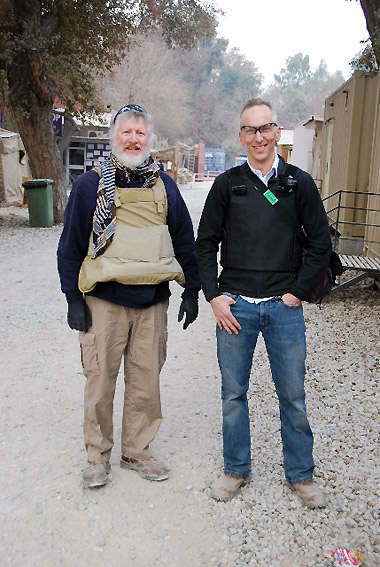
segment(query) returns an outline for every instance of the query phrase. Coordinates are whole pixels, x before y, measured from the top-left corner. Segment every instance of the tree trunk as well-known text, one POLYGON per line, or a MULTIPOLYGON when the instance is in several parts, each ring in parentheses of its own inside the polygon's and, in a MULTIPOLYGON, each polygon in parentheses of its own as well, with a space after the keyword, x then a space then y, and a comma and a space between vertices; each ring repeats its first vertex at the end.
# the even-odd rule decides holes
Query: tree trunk
POLYGON ((69 147, 72 136, 76 136, 80 131, 79 125, 77 125, 69 111, 66 110, 64 114, 64 121, 65 127, 61 137, 58 144, 58 149, 61 154, 69 147))
POLYGON ((30 160, 33 178, 53 179, 54 183, 53 195, 54 217, 55 222, 61 222, 67 199, 67 193, 64 168, 54 135, 52 120, 52 113, 54 96, 50 90, 46 78, 39 48, 35 46, 35 37, 40 38, 42 45, 44 41, 43 30, 41 24, 41 8, 39 0, 13 0, 13 8, 17 29, 15 36, 15 52, 14 56, 7 66, 8 94, 7 105, 17 125, 17 129, 22 139, 30 160))
POLYGON ((52 107, 42 108, 36 104, 30 110, 30 118, 23 115, 16 117, 17 126, 30 160, 31 169, 33 178, 38 179, 50 179, 54 180, 53 191, 54 222, 58 223, 63 221, 63 215, 67 200, 67 191, 65 171, 55 138, 52 122, 52 107))
POLYGON ((359 0, 364 13, 366 21, 367 29, 371 37, 375 32, 379 22, 379 16, 378 12, 380 8, 380 4, 379 0, 359 0))
POLYGON ((380 0, 360 0, 360 3, 363 10, 366 21, 367 28, 378 65, 380 66, 380 0))

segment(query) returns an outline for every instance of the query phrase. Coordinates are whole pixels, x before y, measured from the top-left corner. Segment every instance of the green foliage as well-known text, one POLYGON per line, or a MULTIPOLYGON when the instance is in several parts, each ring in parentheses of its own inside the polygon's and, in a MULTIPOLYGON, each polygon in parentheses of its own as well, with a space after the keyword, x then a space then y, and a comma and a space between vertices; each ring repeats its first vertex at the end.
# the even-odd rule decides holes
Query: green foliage
POLYGON ((61 221, 67 196, 64 170, 53 130, 51 116, 54 101, 59 99, 72 114, 100 113, 102 109, 95 86, 96 75, 104 75, 122 60, 123 54, 128 50, 132 37, 138 33, 145 33, 151 29, 160 29, 170 46, 178 45, 188 48, 196 44, 199 38, 212 37, 215 33, 215 11, 198 0, 1 0, 0 11, 0 102, 9 122, 20 132, 30 160, 34 177, 55 179, 54 208, 56 221, 61 221))
MULTIPOLYGON (((215 30, 217 23, 215 17, 215 10, 210 5, 203 4, 197 0, 152 0, 140 3, 145 5, 149 12, 144 14, 148 18, 154 14, 154 24, 162 30, 167 43, 170 47, 181 46, 182 48, 189 49, 195 46, 199 40, 208 40, 210 37, 210 30, 215 30)), ((141 21, 146 21, 144 17, 141 21)))
POLYGON ((350 67, 353 73, 358 72, 362 73, 375 72, 379 71, 379 64, 378 64, 373 46, 373 41, 367 40, 363 43, 365 44, 361 52, 358 53, 350 62, 350 67))

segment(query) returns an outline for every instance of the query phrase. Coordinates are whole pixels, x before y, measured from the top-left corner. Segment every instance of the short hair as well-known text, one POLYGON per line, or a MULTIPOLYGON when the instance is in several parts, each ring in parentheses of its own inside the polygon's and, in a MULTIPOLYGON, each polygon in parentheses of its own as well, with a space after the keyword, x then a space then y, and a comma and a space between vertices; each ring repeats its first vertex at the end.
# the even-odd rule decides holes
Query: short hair
POLYGON ((265 105, 266 106, 272 111, 273 118, 276 123, 277 121, 277 114, 274 110, 272 106, 269 102, 264 100, 260 98, 252 98, 246 102, 241 112, 240 117, 240 118, 247 109, 257 106, 265 105))
POLYGON ((115 137, 118 126, 121 122, 125 120, 129 120, 133 118, 143 118, 146 122, 148 130, 149 137, 151 138, 153 134, 153 119, 151 115, 145 111, 144 112, 137 110, 133 108, 116 114, 114 119, 112 119, 111 125, 109 131, 109 136, 111 140, 115 137))

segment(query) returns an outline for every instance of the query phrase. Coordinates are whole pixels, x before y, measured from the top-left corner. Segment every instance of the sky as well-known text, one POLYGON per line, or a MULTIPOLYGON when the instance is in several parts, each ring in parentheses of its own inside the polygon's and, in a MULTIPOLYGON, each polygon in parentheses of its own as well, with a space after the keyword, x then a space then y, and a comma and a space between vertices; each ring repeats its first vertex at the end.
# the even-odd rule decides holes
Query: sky
POLYGON ((229 40, 229 48, 238 47, 241 53, 249 60, 254 62, 259 71, 264 77, 264 86, 268 85, 286 64, 286 58, 300 52, 309 56, 311 70, 314 71, 318 66, 321 59, 325 60, 330 74, 340 69, 346 79, 350 76, 349 61, 364 47, 360 42, 368 38, 364 14, 359 1, 332 0, 211 0, 212 4, 225 12, 224 16, 219 16, 218 35, 229 40))

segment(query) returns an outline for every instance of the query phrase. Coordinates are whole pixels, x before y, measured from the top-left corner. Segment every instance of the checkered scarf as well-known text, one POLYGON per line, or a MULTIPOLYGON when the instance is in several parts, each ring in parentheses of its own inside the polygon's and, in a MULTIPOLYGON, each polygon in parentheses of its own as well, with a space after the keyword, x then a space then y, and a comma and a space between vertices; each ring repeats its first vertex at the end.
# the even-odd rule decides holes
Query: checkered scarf
POLYGON ((92 257, 94 259, 102 254, 113 240, 116 224, 116 208, 114 203, 115 185, 116 170, 120 170, 128 183, 137 180, 142 181, 142 187, 153 187, 160 174, 160 169, 159 164, 155 161, 151 155, 139 166, 135 169, 131 170, 122 165, 111 152, 110 158, 102 162, 100 166, 101 172, 97 194, 97 199, 93 219, 93 239, 94 251, 92 257))

